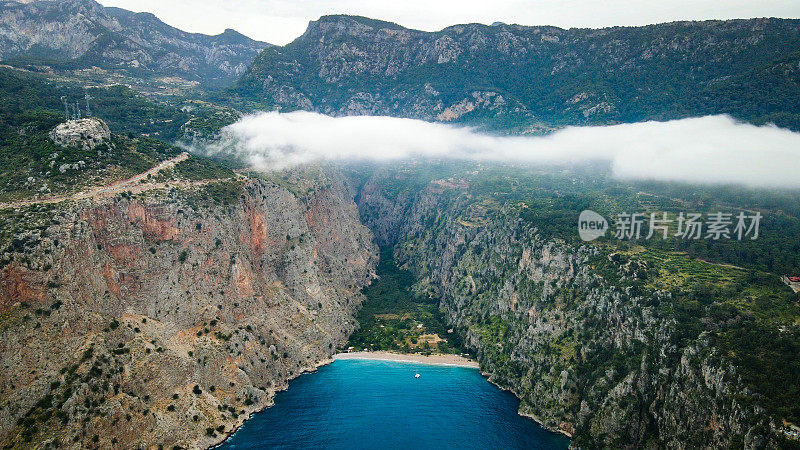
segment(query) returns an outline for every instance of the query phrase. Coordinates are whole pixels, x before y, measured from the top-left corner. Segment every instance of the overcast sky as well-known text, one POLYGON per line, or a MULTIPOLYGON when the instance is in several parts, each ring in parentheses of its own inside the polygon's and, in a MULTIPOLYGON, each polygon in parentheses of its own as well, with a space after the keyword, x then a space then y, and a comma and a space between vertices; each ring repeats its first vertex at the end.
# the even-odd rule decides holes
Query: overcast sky
POLYGON ((233 28, 253 38, 280 45, 288 43, 304 32, 308 22, 326 14, 354 14, 396 22, 406 27, 434 31, 453 24, 478 22, 488 24, 497 21, 527 25, 554 25, 562 27, 600 27, 618 25, 641 25, 678 20, 692 20, 767 17, 800 18, 800 0, 519 0, 240 0, 99 0, 104 6, 116 6, 139 12, 143 11, 152 12, 167 23, 187 31, 217 34, 228 28, 233 28))

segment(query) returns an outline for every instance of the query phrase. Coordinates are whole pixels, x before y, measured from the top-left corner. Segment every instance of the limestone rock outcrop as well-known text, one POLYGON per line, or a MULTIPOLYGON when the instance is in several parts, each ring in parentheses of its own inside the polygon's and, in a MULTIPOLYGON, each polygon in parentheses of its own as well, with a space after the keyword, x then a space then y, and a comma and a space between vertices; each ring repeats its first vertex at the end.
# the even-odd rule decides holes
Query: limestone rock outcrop
POLYGON ((83 118, 85 119, 71 120, 57 125, 49 134, 50 139, 57 145, 64 147, 78 147, 86 150, 90 150, 109 140, 111 136, 110 130, 106 123, 100 119, 96 118, 83 118))

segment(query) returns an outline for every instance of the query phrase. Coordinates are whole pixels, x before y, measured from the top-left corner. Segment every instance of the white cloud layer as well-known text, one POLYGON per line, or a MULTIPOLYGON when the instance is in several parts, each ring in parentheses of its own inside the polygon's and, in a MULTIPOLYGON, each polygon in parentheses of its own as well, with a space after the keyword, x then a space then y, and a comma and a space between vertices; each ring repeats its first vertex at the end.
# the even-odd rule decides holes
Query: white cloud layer
POLYGON ((421 157, 550 164, 563 164, 593 161, 609 161, 614 175, 623 179, 644 179, 709 184, 739 184, 756 187, 800 188, 800 134, 770 125, 760 127, 738 122, 727 116, 711 116, 662 122, 652 122, 592 127, 569 127, 547 136, 490 136, 468 128, 401 118, 367 116, 335 117, 301 111, 283 114, 272 112, 247 116, 224 129, 222 142, 209 146, 208 151, 235 151, 259 169, 276 169, 321 160, 395 160, 421 157))
POLYGON ((551 25, 563 27, 588 27, 593 28, 618 25, 642 25, 679 20, 694 20, 769 17, 800 18, 800 3, 796 0, 511 0, 436 0, 274 0, 99 0, 103 5, 120 7, 139 12, 152 12, 167 23, 187 31, 217 34, 228 28, 233 28, 251 37, 279 45, 285 44, 302 34, 308 22, 326 14, 353 14, 397 22, 407 27, 433 31, 455 24, 466 23, 479 23, 490 24, 495 21, 528 25, 551 25))

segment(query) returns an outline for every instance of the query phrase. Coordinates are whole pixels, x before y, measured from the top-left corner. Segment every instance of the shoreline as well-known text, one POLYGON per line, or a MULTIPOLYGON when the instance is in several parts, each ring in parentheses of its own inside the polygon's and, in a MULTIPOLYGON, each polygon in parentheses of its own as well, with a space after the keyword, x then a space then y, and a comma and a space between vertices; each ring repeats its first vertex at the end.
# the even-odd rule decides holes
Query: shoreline
POLYGON ((201 447, 210 450, 221 447, 227 441, 248 421, 256 414, 274 406, 275 398, 278 393, 289 389, 289 382, 305 374, 314 373, 322 367, 331 364, 334 360, 332 356, 318 361, 310 365, 302 367, 299 372, 287 378, 285 385, 280 386, 270 390, 270 395, 267 404, 250 412, 245 415, 241 415, 236 421, 237 422, 231 430, 227 431, 220 435, 221 439, 209 446, 201 447))
POLYGON ((385 351, 358 351, 360 352, 337 353, 332 356, 332 360, 378 360, 409 363, 415 363, 445 366, 459 367, 479 369, 479 365, 476 361, 454 354, 435 354, 431 355, 411 354, 404 354, 385 351))
POLYGON ((521 396, 512 388, 502 386, 492 379, 491 374, 481 371, 481 375, 491 384, 503 391, 507 391, 516 397, 520 402, 520 406, 517 410, 517 414, 522 417, 524 417, 533 421, 543 428, 553 433, 560 434, 570 439, 574 438, 573 434, 563 428, 548 425, 536 415, 530 412, 522 410, 521 396))
MULTIPOLYGON (((485 380, 503 391, 508 391, 518 399, 521 398, 513 389, 501 386, 491 379, 490 374, 481 371, 477 361, 459 355, 449 354, 435 354, 431 355, 409 354, 404 354, 385 351, 359 351, 355 352, 336 353, 311 365, 302 368, 300 372, 288 378, 285 385, 272 391, 268 404, 247 414, 245 418, 232 429, 226 432, 222 440, 206 448, 211 449, 218 448, 231 438, 253 415, 274 406, 275 394, 289 389, 289 382, 305 374, 313 373, 337 360, 376 360, 406 363, 412 363, 478 369, 485 380)), ((574 438, 572 434, 558 427, 548 426, 534 414, 517 409, 517 414, 534 422, 546 430, 556 434, 560 434, 570 439, 574 438)))
POLYGON ((284 386, 271 390, 268 404, 256 409, 239 418, 231 429, 220 436, 220 440, 213 444, 205 447, 210 450, 220 447, 234 435, 252 416, 273 406, 276 393, 289 389, 289 382, 305 374, 313 373, 339 359, 346 360, 378 360, 446 366, 480 369, 476 361, 457 355, 448 354, 424 355, 395 353, 384 351, 367 352, 359 351, 360 352, 338 353, 334 354, 311 365, 301 368, 299 372, 288 378, 284 386))

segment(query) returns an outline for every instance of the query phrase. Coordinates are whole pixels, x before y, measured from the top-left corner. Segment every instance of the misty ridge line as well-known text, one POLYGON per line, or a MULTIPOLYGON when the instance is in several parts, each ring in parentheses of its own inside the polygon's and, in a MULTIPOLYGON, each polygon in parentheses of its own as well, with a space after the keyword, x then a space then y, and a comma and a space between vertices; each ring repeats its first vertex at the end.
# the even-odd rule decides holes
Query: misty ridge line
POLYGON ((231 154, 242 158, 258 170, 278 170, 317 161, 371 160, 386 161, 419 158, 446 158, 477 161, 557 165, 598 161, 609 162, 613 175, 619 179, 669 181, 699 184, 735 184, 761 188, 800 188, 800 134, 770 124, 761 126, 739 122, 727 115, 718 115, 659 122, 654 121, 604 126, 570 126, 545 136, 494 136, 479 132, 475 128, 384 116, 355 116, 335 117, 305 111, 287 113, 261 112, 246 116, 223 129, 219 140, 192 150, 207 154, 231 154))

